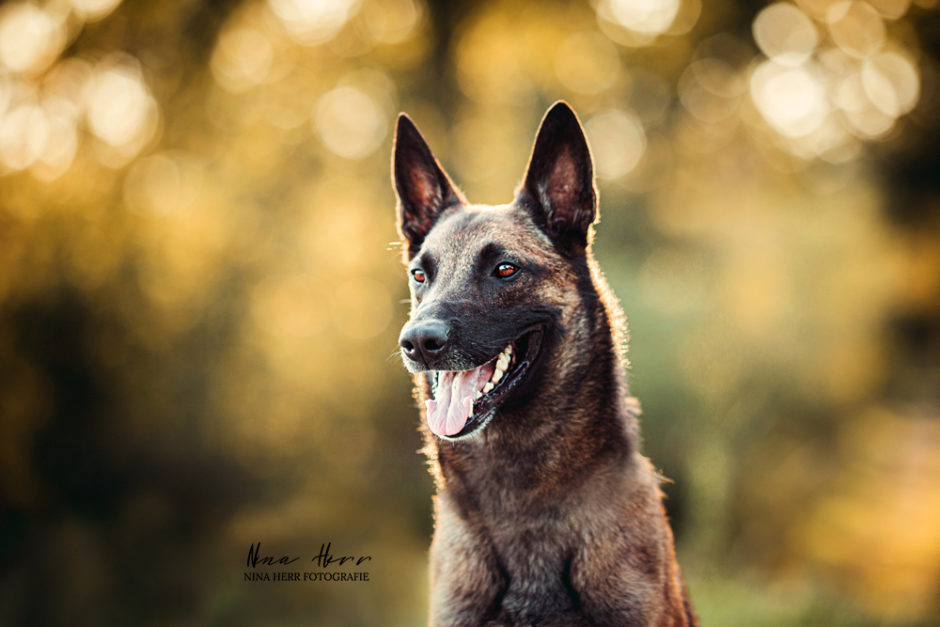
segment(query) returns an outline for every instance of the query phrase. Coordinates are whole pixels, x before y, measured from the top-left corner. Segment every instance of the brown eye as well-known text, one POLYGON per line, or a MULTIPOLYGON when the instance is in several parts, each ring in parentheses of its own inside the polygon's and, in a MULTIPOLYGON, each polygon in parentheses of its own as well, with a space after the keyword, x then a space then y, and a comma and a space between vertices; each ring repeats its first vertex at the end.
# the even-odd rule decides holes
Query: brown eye
POLYGON ((510 263, 502 263, 497 266, 496 271, 496 276, 503 279, 507 279, 513 277, 518 271, 518 267, 510 263))
POLYGON ((426 276, 423 270, 419 269, 415 269, 410 272, 417 283, 424 283, 426 279, 426 276))

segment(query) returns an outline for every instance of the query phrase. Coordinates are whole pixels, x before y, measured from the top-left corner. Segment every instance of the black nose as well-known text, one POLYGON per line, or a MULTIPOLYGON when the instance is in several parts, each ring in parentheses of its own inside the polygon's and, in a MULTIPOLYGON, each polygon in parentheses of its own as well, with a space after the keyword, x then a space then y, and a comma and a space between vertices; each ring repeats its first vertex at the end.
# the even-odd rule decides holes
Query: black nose
POLYGON ((413 322, 406 325, 399 338, 399 344, 410 359, 421 361, 430 366, 434 359, 439 357, 447 346, 449 335, 449 327, 439 320, 428 320, 430 321, 413 322))

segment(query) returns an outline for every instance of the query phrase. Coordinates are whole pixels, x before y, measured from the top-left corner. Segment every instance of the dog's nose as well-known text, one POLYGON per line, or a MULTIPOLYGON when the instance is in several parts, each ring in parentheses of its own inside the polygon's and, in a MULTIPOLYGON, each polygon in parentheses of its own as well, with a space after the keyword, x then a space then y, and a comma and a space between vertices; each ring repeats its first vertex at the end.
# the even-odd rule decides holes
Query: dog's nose
POLYGON ((421 361, 430 366, 433 360, 441 355, 447 345, 449 337, 449 327, 441 321, 431 320, 406 325, 399 338, 399 343, 407 356, 416 361, 421 361))

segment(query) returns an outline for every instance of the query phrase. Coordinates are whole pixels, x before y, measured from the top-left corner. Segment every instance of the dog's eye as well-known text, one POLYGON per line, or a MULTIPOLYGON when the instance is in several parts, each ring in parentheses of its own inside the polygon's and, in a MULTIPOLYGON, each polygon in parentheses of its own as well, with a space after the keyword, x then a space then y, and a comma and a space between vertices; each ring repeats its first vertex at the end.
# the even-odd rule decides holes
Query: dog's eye
POLYGON ((417 283, 424 283, 426 280, 426 275, 424 271, 420 269, 415 269, 411 271, 412 276, 417 283))
POLYGON ((518 267, 510 263, 505 263, 505 262, 498 265, 495 272, 496 276, 503 279, 507 279, 513 277, 519 271, 518 267))

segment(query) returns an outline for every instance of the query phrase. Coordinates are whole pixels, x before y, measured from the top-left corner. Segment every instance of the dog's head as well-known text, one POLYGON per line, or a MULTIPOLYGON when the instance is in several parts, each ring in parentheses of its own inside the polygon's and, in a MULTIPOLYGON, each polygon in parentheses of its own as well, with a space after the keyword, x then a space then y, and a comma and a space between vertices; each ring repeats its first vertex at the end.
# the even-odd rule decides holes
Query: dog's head
POLYGON ((470 205, 447 176, 413 122, 403 113, 398 120, 393 159, 393 179, 398 198, 398 227, 403 240, 411 290, 411 315, 399 338, 404 365, 413 373, 425 373, 430 392, 426 407, 429 428, 442 439, 463 439, 484 429, 499 409, 523 402, 539 379, 559 370, 550 366, 566 360, 563 338, 590 333, 583 301, 592 284, 587 253, 597 212, 592 160, 579 120, 568 105, 559 101, 546 113, 538 132, 525 176, 512 203, 494 206, 470 205))

